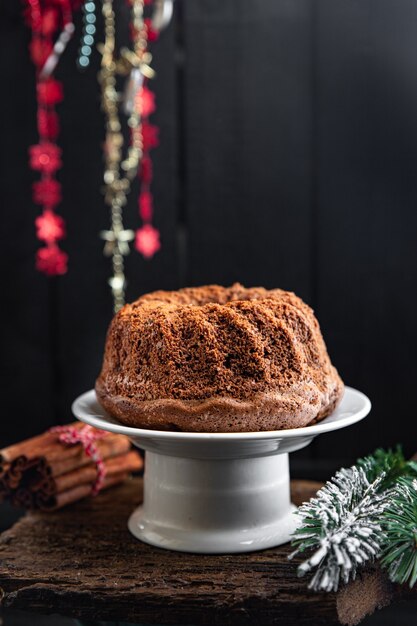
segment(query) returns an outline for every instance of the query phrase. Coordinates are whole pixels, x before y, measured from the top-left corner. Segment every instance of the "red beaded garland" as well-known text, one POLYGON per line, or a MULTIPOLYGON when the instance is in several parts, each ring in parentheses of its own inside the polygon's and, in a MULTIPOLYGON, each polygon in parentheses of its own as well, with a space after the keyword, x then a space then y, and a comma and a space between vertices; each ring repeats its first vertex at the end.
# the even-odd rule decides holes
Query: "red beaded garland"
MULTIPOLYGON (((66 30, 71 34, 72 23, 72 9, 80 4, 78 0, 51 0, 26 0, 27 4, 25 15, 32 32, 32 37, 29 47, 30 55, 36 69, 37 123, 39 142, 29 148, 29 167, 40 173, 41 179, 33 184, 32 195, 34 203, 42 206, 42 213, 35 220, 37 238, 44 244, 38 251, 36 257, 36 266, 38 270, 50 276, 64 274, 67 270, 67 254, 59 247, 58 242, 65 237, 65 224, 63 218, 55 214, 54 209, 62 201, 61 185, 55 178, 58 170, 62 167, 61 150, 56 143, 59 132, 59 119, 54 107, 63 100, 63 87, 61 82, 55 79, 47 69, 49 61, 54 58, 53 70, 65 44, 60 46, 56 43, 66 30)), ((65 34, 68 40, 70 34, 65 34)))
MULTIPOLYGON (((138 199, 138 207, 142 225, 136 232, 135 239, 135 248, 146 259, 152 258, 161 247, 159 231, 152 225, 153 213, 153 196, 150 190, 153 177, 152 161, 150 151, 159 145, 159 128, 149 122, 149 118, 156 110, 155 96, 149 87, 149 80, 144 78, 144 84, 139 90, 135 99, 135 104, 141 119, 140 127, 142 143, 142 155, 138 173, 140 184, 140 191, 138 199)), ((159 33, 152 28, 152 22, 151 18, 145 18, 144 22, 148 42, 155 41, 158 37, 159 33)), ((145 0, 145 4, 150 6, 153 4, 153 0, 145 0)))

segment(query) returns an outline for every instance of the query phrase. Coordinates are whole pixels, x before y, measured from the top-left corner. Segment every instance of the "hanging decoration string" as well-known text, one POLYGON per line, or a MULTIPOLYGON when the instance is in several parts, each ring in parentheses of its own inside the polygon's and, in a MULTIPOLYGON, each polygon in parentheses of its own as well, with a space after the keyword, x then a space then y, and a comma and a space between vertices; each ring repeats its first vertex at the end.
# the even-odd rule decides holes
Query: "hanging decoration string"
POLYGON ((59 247, 59 243, 65 236, 65 224, 63 218, 56 214, 56 209, 62 200, 61 185, 56 178, 58 170, 62 167, 61 156, 62 152, 57 143, 60 128, 58 115, 55 108, 63 99, 63 90, 62 83, 56 80, 53 75, 59 61, 74 31, 72 19, 72 8, 70 0, 62 0, 58 3, 50 1, 27 0, 26 18, 32 32, 30 47, 30 56, 36 68, 37 122, 39 142, 29 148, 29 167, 40 173, 40 180, 33 184, 32 195, 34 203, 41 206, 41 214, 35 221, 38 239, 44 244, 36 253, 36 266, 38 270, 50 276, 64 274, 67 270, 67 254, 59 247))
POLYGON ((90 59, 95 41, 96 27, 96 5, 94 0, 87 0, 83 5, 83 27, 77 61, 79 69, 84 70, 90 65, 90 59))
POLYGON ((149 151, 158 144, 158 129, 148 122, 147 118, 155 109, 153 95, 145 85, 145 81, 154 77, 154 72, 150 65, 152 57, 148 49, 148 42, 152 35, 152 25, 145 17, 144 12, 145 4, 149 4, 149 0, 131 0, 131 49, 122 48, 117 55, 115 38, 116 28, 113 0, 103 0, 102 9, 104 21, 104 44, 99 47, 102 55, 101 68, 98 77, 102 94, 102 108, 105 115, 106 134, 104 152, 105 169, 104 176, 104 199, 110 210, 110 228, 100 233, 101 238, 105 240, 104 254, 111 257, 113 273, 109 281, 113 296, 115 313, 124 305, 126 281, 124 269, 124 258, 130 251, 129 243, 135 239, 135 232, 124 227, 123 212, 132 183, 138 172, 145 185, 139 201, 140 214, 144 223, 136 234, 136 247, 146 258, 150 258, 159 248, 159 232, 151 225, 152 213, 151 197, 149 190, 152 174, 149 151), (123 128, 120 113, 120 101, 126 118, 130 134, 130 142, 126 151, 123 150, 124 144, 123 128), (117 79, 121 76, 126 78, 125 92, 123 97, 117 92, 117 79), (145 155, 145 164, 139 169, 139 164, 145 155))
MULTIPOLYGON (((145 74, 141 85, 136 91, 136 99, 134 103, 141 115, 142 151, 142 156, 138 173, 140 188, 140 193, 138 199, 138 208, 142 226, 136 230, 135 243, 135 248, 146 259, 151 259, 161 246, 159 231, 152 225, 153 217, 153 195, 151 191, 151 186, 153 179, 153 165, 150 152, 159 145, 159 129, 148 120, 155 111, 156 107, 154 93, 150 90, 149 79, 145 74)), ((145 24, 149 41, 157 41, 168 3, 156 0, 153 18, 145 18, 145 24)), ((129 100, 127 99, 124 106, 127 107, 129 100)))

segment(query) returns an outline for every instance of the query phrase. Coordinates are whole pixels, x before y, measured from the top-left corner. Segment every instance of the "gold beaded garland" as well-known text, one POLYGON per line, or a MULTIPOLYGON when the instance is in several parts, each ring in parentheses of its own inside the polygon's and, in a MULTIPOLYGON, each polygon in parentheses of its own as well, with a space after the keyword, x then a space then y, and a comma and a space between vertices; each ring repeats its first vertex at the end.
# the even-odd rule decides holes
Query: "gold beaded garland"
POLYGON ((102 55, 100 72, 98 77, 102 93, 101 104, 105 116, 106 132, 104 148, 105 171, 104 176, 104 199, 110 210, 110 228, 100 232, 100 237, 105 241, 104 254, 112 258, 113 275, 108 281, 112 291, 115 313, 124 305, 126 281, 124 271, 124 258, 129 252, 129 244, 134 238, 134 231, 123 228, 123 208, 126 204, 132 181, 137 173, 143 149, 140 111, 134 104, 135 94, 142 84, 143 77, 151 78, 155 74, 150 66, 152 56, 147 50, 148 40, 144 17, 144 0, 131 0, 132 12, 132 35, 133 49, 121 48, 120 56, 116 59, 115 20, 113 0, 103 0, 102 11, 104 22, 104 43, 98 47, 102 55), (124 159, 123 154, 124 140, 119 112, 121 98, 116 87, 117 76, 128 76, 127 84, 134 82, 133 92, 129 96, 134 105, 123 107, 128 115, 127 123, 131 134, 131 140, 124 159))

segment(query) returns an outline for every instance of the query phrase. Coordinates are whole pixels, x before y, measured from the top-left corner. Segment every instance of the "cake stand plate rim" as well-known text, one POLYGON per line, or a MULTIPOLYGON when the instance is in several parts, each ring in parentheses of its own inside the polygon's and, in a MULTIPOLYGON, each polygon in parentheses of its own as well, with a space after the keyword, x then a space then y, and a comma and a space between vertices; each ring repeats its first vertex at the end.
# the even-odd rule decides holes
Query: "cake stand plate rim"
POLYGON ((217 442, 223 442, 256 440, 281 439, 316 436, 350 426, 364 419, 369 413, 372 407, 371 402, 365 394, 349 386, 345 386, 344 396, 336 410, 330 415, 317 424, 299 428, 282 430, 226 433, 208 433, 165 431, 129 427, 119 423, 108 415, 98 402, 94 389, 87 391, 76 398, 72 405, 72 411, 75 417, 87 424, 103 430, 134 437, 183 441, 206 441, 213 440, 217 442))

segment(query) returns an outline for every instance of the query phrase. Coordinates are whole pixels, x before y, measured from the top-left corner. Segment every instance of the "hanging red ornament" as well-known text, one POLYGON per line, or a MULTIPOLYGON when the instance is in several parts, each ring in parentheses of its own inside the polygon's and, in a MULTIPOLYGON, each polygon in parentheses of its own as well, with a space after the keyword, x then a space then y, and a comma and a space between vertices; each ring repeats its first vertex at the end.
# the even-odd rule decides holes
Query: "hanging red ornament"
POLYGON ((142 124, 143 150, 147 152, 152 149, 155 148, 159 145, 159 129, 157 126, 153 125, 148 122, 144 121, 142 124))
POLYGON ((35 221, 37 232, 37 237, 41 240, 49 244, 51 244, 61 239, 65 236, 65 224, 63 218, 57 215, 50 209, 46 209, 41 216, 38 216, 35 221))
POLYGON ((38 82, 37 89, 38 103, 48 106, 51 106, 60 102, 63 100, 63 88, 62 83, 51 78, 38 82))
POLYGON ((147 259, 152 258, 157 251, 161 248, 159 231, 150 224, 146 224, 136 231, 135 246, 138 251, 147 259))
POLYGON ((30 163, 30 168, 36 170, 50 174, 53 173, 62 166, 61 155, 61 149, 55 144, 45 141, 42 143, 29 147, 30 163))
POLYGON ((33 199, 35 203, 51 208, 56 207, 62 200, 60 183, 54 179, 45 179, 34 183, 32 187, 33 193, 33 199))
POLYGON ((56 244, 52 244, 38 250, 36 256, 36 268, 42 272, 49 276, 66 274, 68 257, 66 253, 59 248, 56 244))
POLYGON ((155 96, 151 90, 144 86, 138 92, 135 99, 135 105, 139 113, 143 117, 147 117, 155 111, 155 96))

